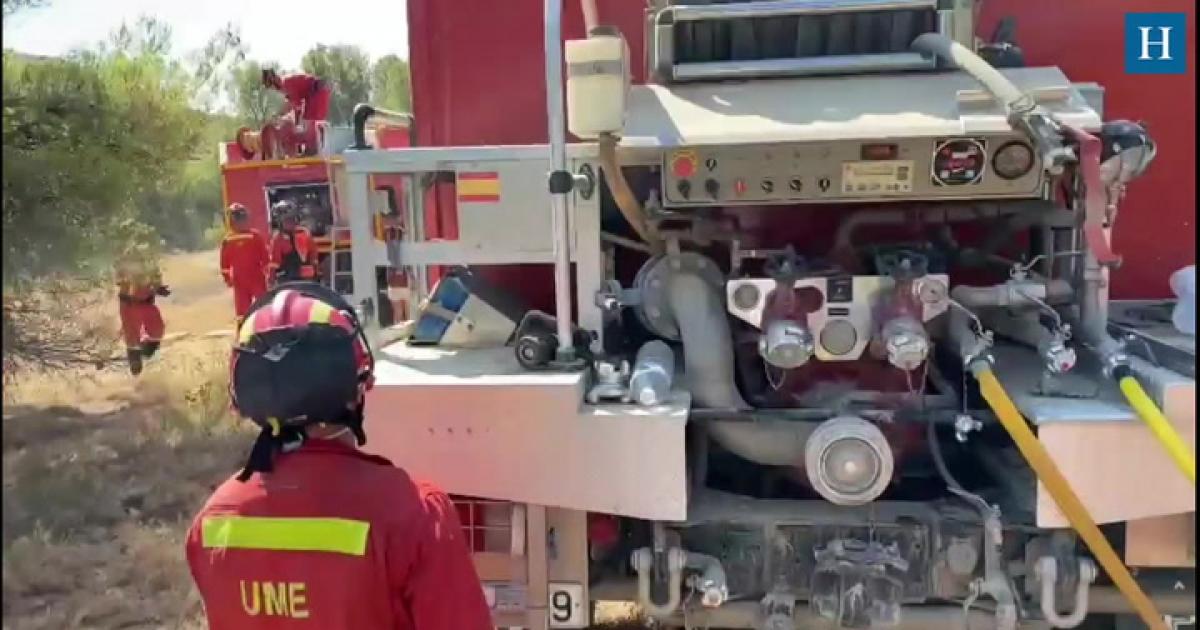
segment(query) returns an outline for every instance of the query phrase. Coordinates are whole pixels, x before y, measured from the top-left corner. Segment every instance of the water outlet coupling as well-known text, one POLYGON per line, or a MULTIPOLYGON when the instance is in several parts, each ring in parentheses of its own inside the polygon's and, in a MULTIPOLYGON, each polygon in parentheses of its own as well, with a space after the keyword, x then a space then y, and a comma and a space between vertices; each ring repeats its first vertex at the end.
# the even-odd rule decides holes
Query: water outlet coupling
POLYGON ((892 366, 905 371, 910 371, 919 367, 928 357, 930 349, 930 342, 923 325, 914 318, 906 316, 894 318, 886 322, 881 331, 885 344, 887 360, 892 366))
POLYGON ((760 356, 769 364, 779 369, 794 369, 803 366, 813 355, 815 348, 813 335, 807 327, 792 320, 775 320, 769 324, 759 340, 758 348, 760 356))

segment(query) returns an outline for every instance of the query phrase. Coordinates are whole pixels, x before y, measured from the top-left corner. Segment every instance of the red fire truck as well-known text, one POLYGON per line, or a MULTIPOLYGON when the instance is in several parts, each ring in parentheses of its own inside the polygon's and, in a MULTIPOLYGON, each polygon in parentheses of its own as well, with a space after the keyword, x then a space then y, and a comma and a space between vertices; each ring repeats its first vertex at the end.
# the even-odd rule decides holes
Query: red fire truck
MULTIPOLYGON (((233 140, 222 143, 219 148, 224 208, 237 201, 247 208, 253 228, 267 236, 273 228, 272 206, 284 199, 293 202, 302 214, 301 222, 312 232, 317 249, 322 281, 341 293, 350 294, 353 290, 350 269, 350 240, 344 217, 340 213, 332 170, 353 140, 350 127, 323 125, 319 128, 319 146, 308 150, 295 146, 286 126, 273 122, 258 130, 241 128, 233 140)), ((398 211, 404 188, 400 178, 381 175, 371 180, 374 199, 375 236, 382 241, 387 237, 395 238, 403 223, 398 211)), ((405 274, 379 269, 377 275, 380 291, 381 318, 389 322, 402 321, 408 312, 405 274)), ((407 125, 392 123, 376 123, 366 128, 366 141, 381 148, 410 147, 410 131, 407 125)))

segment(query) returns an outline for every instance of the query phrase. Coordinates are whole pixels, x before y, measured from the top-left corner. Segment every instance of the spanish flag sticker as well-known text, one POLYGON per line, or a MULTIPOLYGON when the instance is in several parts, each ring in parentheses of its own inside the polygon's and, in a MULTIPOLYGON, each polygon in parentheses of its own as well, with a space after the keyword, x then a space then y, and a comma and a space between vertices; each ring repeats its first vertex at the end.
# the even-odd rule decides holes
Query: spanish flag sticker
POLYGON ((459 202, 468 203, 494 203, 500 201, 500 180, 497 172, 460 172, 457 177, 457 198, 459 202))

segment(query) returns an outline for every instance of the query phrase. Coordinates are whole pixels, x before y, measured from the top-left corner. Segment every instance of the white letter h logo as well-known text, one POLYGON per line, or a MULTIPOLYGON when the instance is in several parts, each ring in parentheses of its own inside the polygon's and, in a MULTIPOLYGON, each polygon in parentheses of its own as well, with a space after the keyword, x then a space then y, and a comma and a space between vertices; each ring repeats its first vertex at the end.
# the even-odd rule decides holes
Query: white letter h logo
POLYGON ((1138 28, 1141 34, 1141 54, 1138 61, 1151 60, 1150 49, 1151 46, 1156 46, 1160 48, 1160 54, 1157 59, 1160 61, 1172 61, 1169 51, 1170 34, 1172 27, 1163 26, 1157 27, 1149 27, 1143 26, 1138 28), (1153 28, 1157 28, 1162 38, 1158 41, 1151 41, 1150 34, 1153 28))

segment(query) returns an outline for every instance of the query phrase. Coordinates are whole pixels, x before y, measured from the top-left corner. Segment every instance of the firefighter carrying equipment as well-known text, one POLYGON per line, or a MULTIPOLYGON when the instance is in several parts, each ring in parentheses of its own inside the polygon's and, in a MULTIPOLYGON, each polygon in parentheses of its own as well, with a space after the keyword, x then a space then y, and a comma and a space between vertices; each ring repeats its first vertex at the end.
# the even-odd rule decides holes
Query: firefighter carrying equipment
POLYGON ((243 318, 252 303, 266 291, 270 260, 267 241, 258 231, 251 229, 236 230, 225 236, 221 244, 220 253, 221 273, 226 285, 233 289, 235 311, 238 318, 243 318))
POLYGON ((292 283, 278 286, 255 302, 240 327, 230 363, 230 393, 233 406, 241 415, 253 421, 262 429, 239 480, 246 480, 255 472, 270 472, 275 454, 303 442, 305 427, 315 423, 333 424, 348 427, 360 445, 367 441, 362 426, 365 395, 373 384, 373 358, 362 328, 353 310, 341 296, 316 283, 292 283))
POLYGON ((981 395, 989 405, 1041 482, 1105 571, 1145 624, 1152 630, 1167 630, 1162 616, 1131 574, 1099 528, 1045 448, 1034 434, 991 369, 987 361, 977 360, 970 363, 967 367, 979 383, 981 395))
POLYGON ((117 263, 115 270, 119 315, 129 368, 132 375, 138 376, 143 368, 143 361, 153 356, 159 348, 165 329, 165 325, 160 311, 155 302, 157 296, 170 296, 170 288, 163 284, 160 271, 151 254, 144 247, 125 252, 117 263))
POLYGON ((328 117, 332 94, 332 87, 329 82, 309 74, 301 73, 280 77, 272 71, 263 71, 263 84, 283 94, 297 134, 303 147, 302 155, 311 156, 318 154, 319 142, 318 123, 324 123, 328 117))
POLYGON ((445 494, 426 484, 418 483, 385 459, 363 453, 342 441, 311 439, 296 450, 280 455, 272 473, 254 475, 246 484, 230 479, 219 487, 195 519, 186 538, 186 554, 211 630, 301 629, 348 630, 384 628, 404 630, 491 630, 492 622, 455 508, 445 494))

